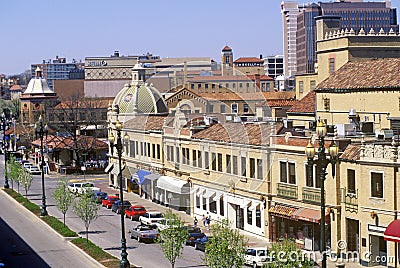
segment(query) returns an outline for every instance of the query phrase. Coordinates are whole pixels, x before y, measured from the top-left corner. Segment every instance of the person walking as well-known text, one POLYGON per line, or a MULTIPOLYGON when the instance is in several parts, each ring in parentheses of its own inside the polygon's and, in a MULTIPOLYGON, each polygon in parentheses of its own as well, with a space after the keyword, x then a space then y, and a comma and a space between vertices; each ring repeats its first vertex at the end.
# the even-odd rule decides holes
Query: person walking
POLYGON ((202 219, 203 225, 205 228, 206 226, 206 218, 204 214, 203 215, 202 219))
POLYGON ((194 227, 197 227, 198 221, 195 215, 194 220, 194 227))
POLYGON ((209 213, 207 212, 206 220, 207 228, 210 229, 210 224, 211 218, 209 213))

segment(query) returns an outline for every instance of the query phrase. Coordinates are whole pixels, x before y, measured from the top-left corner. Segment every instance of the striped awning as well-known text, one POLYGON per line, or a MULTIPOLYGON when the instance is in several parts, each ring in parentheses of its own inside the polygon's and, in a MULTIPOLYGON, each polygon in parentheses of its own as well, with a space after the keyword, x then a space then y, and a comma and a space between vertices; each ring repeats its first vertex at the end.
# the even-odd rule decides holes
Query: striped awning
POLYGON ((294 213, 299 209, 297 208, 288 206, 280 205, 274 205, 276 206, 272 206, 269 210, 269 212, 275 214, 279 216, 282 216, 287 218, 291 218, 294 213))

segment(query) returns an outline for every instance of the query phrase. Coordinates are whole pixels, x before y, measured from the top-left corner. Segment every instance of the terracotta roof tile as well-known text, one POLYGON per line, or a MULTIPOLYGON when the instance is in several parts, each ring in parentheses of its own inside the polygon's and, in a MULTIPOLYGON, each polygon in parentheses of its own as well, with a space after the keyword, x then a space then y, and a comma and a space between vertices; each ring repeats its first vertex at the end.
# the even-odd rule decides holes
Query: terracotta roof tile
POLYGON ((227 45, 221 50, 224 51, 231 51, 232 49, 227 45))
POLYGON ((273 213, 288 217, 290 217, 299 209, 297 208, 287 206, 279 205, 274 205, 276 206, 272 206, 269 210, 270 213, 273 213))
POLYGON ((270 99, 256 105, 257 106, 261 106, 278 107, 290 107, 297 103, 298 101, 299 100, 291 99, 270 99))
POLYGON ((113 98, 100 98, 102 99, 96 98, 93 99, 89 98, 83 98, 85 99, 75 100, 63 101, 54 107, 54 109, 61 109, 82 108, 108 108, 111 103, 113 102, 113 98))
POLYGON ((244 101, 248 100, 259 101, 263 101, 271 99, 290 99, 294 97, 295 93, 296 92, 262 92, 244 93, 240 93, 230 92, 228 93, 199 93, 198 95, 201 97, 205 99, 212 100, 244 100, 244 101))
POLYGON ((12 88, 11 86, 9 90, 12 91, 19 91, 23 89, 20 85, 13 85, 12 88))
POLYGON ((360 159, 361 146, 359 145, 355 145, 349 144, 346 148, 343 153, 340 157, 341 160, 356 161, 360 159))
POLYGON ((311 113, 315 113, 315 91, 311 91, 299 101, 292 106, 288 111, 288 113, 307 113, 307 114, 311 113))
POLYGON ((265 62, 263 60, 256 57, 242 57, 237 59, 233 62, 236 63, 261 63, 265 62))
POLYGON ((165 120, 169 120, 167 116, 153 116, 139 115, 134 118, 129 120, 124 123, 124 128, 131 129, 149 131, 151 130, 156 131, 162 131, 165 120))
POLYGON ((378 59, 353 62, 348 62, 333 74, 317 86, 317 91, 346 89, 349 90, 372 89, 377 89, 400 88, 400 78, 399 74, 400 66, 400 58, 386 58, 382 59, 378 59))
POLYGON ((217 141, 225 142, 230 143, 235 143, 256 145, 269 144, 269 136, 271 129, 270 125, 264 124, 247 124, 233 123, 229 122, 227 123, 221 123, 213 125, 206 129, 200 131, 194 134, 191 138, 197 139, 201 139, 217 141))
MULTIPOLYGON (((108 144, 104 142, 94 138, 90 136, 86 136, 80 135, 81 136, 77 136, 76 143, 76 147, 82 150, 83 149, 106 149, 108 148, 108 144)), ((49 147, 55 149, 72 149, 74 146, 74 139, 70 137, 62 137, 51 135, 50 135, 45 138, 44 143, 49 147)), ((38 146, 40 146, 40 139, 38 139, 34 141, 33 140, 32 144, 38 146)))

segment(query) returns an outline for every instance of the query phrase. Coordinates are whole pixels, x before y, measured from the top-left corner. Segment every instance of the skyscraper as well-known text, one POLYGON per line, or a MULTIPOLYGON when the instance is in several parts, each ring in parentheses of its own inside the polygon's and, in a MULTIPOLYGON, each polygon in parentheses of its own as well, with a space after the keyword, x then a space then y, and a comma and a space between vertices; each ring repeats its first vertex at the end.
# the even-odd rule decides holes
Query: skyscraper
POLYGON ((297 20, 297 16, 300 11, 296 1, 283 1, 281 4, 281 9, 283 25, 283 41, 284 63, 284 76, 289 77, 296 74, 296 40, 297 20))

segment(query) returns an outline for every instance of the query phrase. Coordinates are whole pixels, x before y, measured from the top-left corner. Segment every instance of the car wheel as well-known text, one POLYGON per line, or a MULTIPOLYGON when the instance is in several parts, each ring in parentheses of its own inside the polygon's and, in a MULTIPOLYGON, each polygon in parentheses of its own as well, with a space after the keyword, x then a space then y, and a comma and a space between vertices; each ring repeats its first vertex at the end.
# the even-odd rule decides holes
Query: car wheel
POLYGON ((131 218, 131 221, 135 220, 134 219, 132 215, 130 218, 131 218))
POLYGON ((137 241, 140 242, 141 242, 141 240, 140 236, 137 236, 137 241))
POLYGON ((196 243, 194 246, 195 251, 196 250, 198 250, 198 247, 196 243))
POLYGON ((255 263, 253 263, 253 268, 258 268, 257 264, 255 263))
POLYGON ((130 233, 130 238, 133 239, 135 237, 131 234, 130 233))

